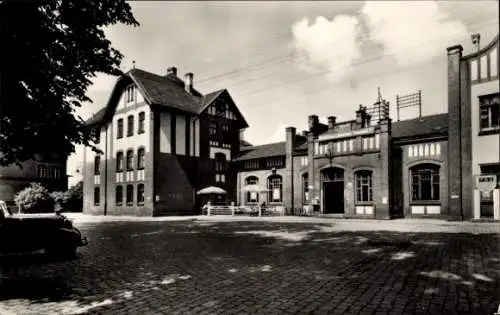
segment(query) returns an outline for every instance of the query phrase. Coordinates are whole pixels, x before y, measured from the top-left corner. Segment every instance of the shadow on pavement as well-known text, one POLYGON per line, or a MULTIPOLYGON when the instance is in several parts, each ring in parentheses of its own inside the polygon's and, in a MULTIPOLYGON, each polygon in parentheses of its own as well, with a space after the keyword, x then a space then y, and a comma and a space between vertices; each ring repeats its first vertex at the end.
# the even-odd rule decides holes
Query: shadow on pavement
POLYGON ((238 314, 256 314, 259 308, 263 313, 288 311, 295 312, 333 311, 343 314, 357 313, 358 308, 375 312, 407 312, 419 309, 432 313, 492 314, 500 302, 500 251, 498 234, 485 234, 479 235, 446 233, 352 232, 332 231, 332 224, 260 222, 169 221, 165 222, 119 222, 82 226, 82 230, 89 236, 89 246, 81 249, 78 259, 64 262, 27 259, 19 262, 20 269, 13 278, 4 280, 0 300, 7 307, 13 307, 21 300, 29 300, 30 304, 16 307, 35 307, 43 313, 53 313, 57 307, 72 310, 69 314, 98 312, 106 314, 148 312, 171 314, 178 313, 196 313, 207 310, 238 314))

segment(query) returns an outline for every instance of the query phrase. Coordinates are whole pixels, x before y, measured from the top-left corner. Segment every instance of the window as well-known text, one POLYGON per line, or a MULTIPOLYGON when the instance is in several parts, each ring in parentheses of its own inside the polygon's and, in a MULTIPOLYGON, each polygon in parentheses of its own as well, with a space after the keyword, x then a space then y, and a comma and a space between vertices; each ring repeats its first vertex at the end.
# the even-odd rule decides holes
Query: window
POLYGON ((224 154, 222 153, 218 153, 216 154, 215 155, 215 171, 219 173, 227 171, 226 170, 226 158, 224 154))
POLYGON ((96 155, 94 159, 94 173, 95 175, 99 175, 100 173, 100 156, 98 155, 96 155))
POLYGON ((139 184, 137 187, 137 205, 144 205, 144 184, 139 184))
POLYGON ((117 186, 116 189, 116 205, 118 206, 122 206, 123 200, 123 187, 121 186, 117 186))
POLYGON ((128 137, 133 136, 134 124, 134 116, 131 115, 127 117, 127 135, 128 137))
POLYGON ((257 160, 248 160, 244 162, 244 169, 255 169, 259 168, 259 161, 257 160))
POLYGON ((128 87, 127 86, 126 93, 126 103, 133 102, 134 100, 134 86, 132 85, 128 87))
POLYGON ((97 128, 93 130, 94 143, 97 144, 101 143, 100 142, 100 130, 101 132, 100 128, 97 128))
POLYGON ((37 176, 40 178, 58 178, 60 175, 60 166, 47 164, 38 164, 37 167, 37 176))
POLYGON ((123 138, 123 119, 118 119, 117 124, 117 139, 123 138))
POLYGON ((226 156, 222 153, 218 153, 216 154, 215 155, 215 174, 216 172, 215 178, 217 183, 224 183, 225 181, 226 165, 226 156))
POLYGON ((60 178, 60 168, 58 166, 54 166, 53 169, 54 178, 60 178))
POLYGON ((281 176, 277 175, 271 175, 268 179, 268 202, 271 203, 282 202, 282 180, 281 176))
POLYGON ((123 152, 117 152, 116 159, 116 172, 122 172, 123 170, 123 152))
POLYGON ((140 112, 139 114, 138 129, 138 134, 141 134, 145 132, 145 114, 144 112, 140 112))
POLYGON ((266 164, 268 168, 277 168, 282 167, 284 164, 283 158, 281 157, 271 157, 266 160, 266 164))
MULTIPOLYGON (((246 196, 246 203, 255 203, 259 201, 259 193, 255 191, 247 191, 246 196)), ((254 176, 251 176, 245 179, 245 184, 246 186, 251 185, 257 185, 260 183, 259 182, 258 178, 254 176)))
POLYGON ((486 164, 480 165, 481 174, 484 175, 496 175, 497 177, 497 184, 496 189, 500 188, 500 163, 495 163, 497 164, 486 164))
POLYGON ((214 139, 217 135, 217 124, 213 122, 210 122, 209 125, 209 135, 211 139, 214 139))
POLYGON ((480 107, 480 131, 496 130, 500 130, 500 93, 495 94, 487 95, 479 97, 480 107))
POLYGON ((99 187, 95 187, 94 190, 94 204, 95 206, 99 206, 100 202, 100 189, 99 187))
POLYGON ((422 164, 415 166, 410 169, 411 173, 412 201, 436 201, 440 199, 440 185, 439 166, 432 164, 422 164))
POLYGON ((133 185, 127 185, 126 190, 126 205, 128 206, 132 206, 133 204, 133 185))
POLYGON ((215 115, 218 116, 224 116, 225 114, 226 104, 222 102, 217 102, 215 105, 215 111, 216 111, 215 115))
POLYGON ((132 171, 133 169, 133 152, 132 150, 128 150, 126 154, 126 167, 127 171, 132 171))
POLYGON ((138 148, 137 159, 137 169, 141 170, 144 169, 144 164, 145 152, 144 148, 140 148, 139 150, 138 148))
POLYGON ((355 183, 356 199, 356 203, 371 202, 373 201, 372 184, 372 172, 367 170, 363 170, 355 172, 355 183))
POLYGON ((309 186, 308 173, 306 173, 302 175, 303 196, 303 203, 305 204, 309 202, 309 186))

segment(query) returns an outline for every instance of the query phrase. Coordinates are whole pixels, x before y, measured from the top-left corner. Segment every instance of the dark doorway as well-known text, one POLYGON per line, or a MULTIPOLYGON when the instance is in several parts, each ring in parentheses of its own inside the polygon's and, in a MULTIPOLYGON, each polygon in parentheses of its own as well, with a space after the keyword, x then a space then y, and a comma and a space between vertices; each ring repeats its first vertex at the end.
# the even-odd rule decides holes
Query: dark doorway
POLYGON ((333 167, 322 171, 323 193, 323 213, 328 214, 344 214, 344 171, 339 168, 334 168, 333 167))

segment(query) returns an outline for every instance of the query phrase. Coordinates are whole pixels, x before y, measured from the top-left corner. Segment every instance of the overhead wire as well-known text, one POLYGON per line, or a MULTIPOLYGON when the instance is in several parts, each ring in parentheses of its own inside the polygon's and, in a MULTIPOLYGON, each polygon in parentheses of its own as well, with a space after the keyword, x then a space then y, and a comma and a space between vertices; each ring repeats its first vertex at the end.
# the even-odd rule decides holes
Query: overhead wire
MULTIPOLYGON (((269 38, 261 39, 252 42, 260 46, 266 44, 270 41, 280 39, 284 39, 289 38, 291 34, 290 30, 285 31, 287 32, 282 32, 276 33, 273 37, 269 38)), ((215 58, 208 62, 203 62, 199 64, 201 65, 211 63, 215 60, 226 59, 225 57, 236 54, 240 52, 245 52, 254 51, 253 45, 251 49, 237 49, 221 55, 216 56, 215 58)), ((192 45, 198 47, 204 44, 209 42, 211 40, 206 40, 192 45)), ((452 8, 443 13, 448 14, 451 12, 458 11, 462 8, 452 8)), ((358 17, 362 15, 359 11, 357 13, 350 16, 358 17)), ((267 48, 263 50, 264 53, 268 51, 267 48)), ((193 66, 198 66, 198 63, 193 66)), ((203 72, 203 69, 200 70, 203 72)))
MULTIPOLYGON (((220 78, 237 74, 239 70, 244 70, 248 71, 254 67, 258 68, 255 70, 261 69, 263 65, 268 65, 279 64, 285 62, 282 56, 278 58, 274 58, 267 60, 262 63, 258 63, 254 65, 246 66, 243 68, 235 70, 232 70, 226 73, 218 74, 210 77, 202 78, 201 80, 197 80, 197 83, 205 82, 220 78)), ((468 25, 485 22, 493 19, 498 19, 498 15, 483 16, 485 15, 477 15, 464 21, 464 25, 468 25), (466 21, 474 21, 478 19, 479 18, 481 19, 477 21, 472 23, 466 21)), ((244 49, 235 51, 225 55, 232 55, 238 52, 252 52, 251 56, 255 56, 254 49, 250 49, 248 50, 244 49)), ((281 37, 285 38, 291 36, 290 32, 288 32, 274 37, 273 39, 281 37)), ((269 47, 265 47, 267 48, 262 50, 262 53, 269 53, 269 47)), ((362 39, 365 35, 357 35, 354 39, 362 39)), ((293 59, 295 54, 289 53, 287 58, 293 59)), ((333 43, 339 43, 339 41, 329 41, 328 44, 333 43)), ((226 58, 219 58, 224 60, 228 58, 226 58)), ((211 63, 215 65, 212 59, 211 63)), ((201 74, 205 71, 201 70, 201 74)), ((268 39, 267 41, 272 39, 268 39)), ((200 73, 200 71, 197 72, 200 73)))
MULTIPOLYGON (((300 52, 298 53, 292 52, 284 56, 267 60, 262 63, 259 63, 249 66, 242 67, 228 72, 216 75, 206 78, 199 80, 197 80, 196 84, 203 83, 234 76, 241 73, 245 73, 245 74, 261 70, 273 66, 279 65, 287 62, 296 60, 301 57, 306 57, 308 52, 300 52)), ((483 20, 470 23, 466 23, 466 25, 472 25, 496 19, 495 17, 494 17, 487 20, 483 20)), ((375 48, 383 45, 379 43, 372 43, 370 48, 375 48)), ((329 41, 324 44, 341 43, 337 40, 329 41)), ((369 48, 364 48, 365 51, 370 50, 369 48)), ((363 36, 357 36, 356 38, 358 39, 363 36)))
MULTIPOLYGON (((390 57, 390 54, 385 53, 379 56, 372 58, 367 59, 353 63, 346 67, 340 67, 333 69, 326 70, 306 76, 304 76, 291 80, 286 81, 276 85, 266 87, 248 92, 238 96, 241 97, 248 96, 268 90, 291 84, 292 83, 298 82, 312 78, 317 76, 321 76, 345 69, 350 68, 361 65, 381 59, 385 57, 390 57)), ((244 80, 238 84, 244 83, 247 81, 252 81, 262 78, 261 77, 257 78, 253 78, 249 80, 244 80)), ((407 50, 413 50, 419 47, 421 44, 420 42, 419 44, 411 47, 407 50)), ((230 85, 229 87, 234 86, 236 85, 230 85)), ((429 43, 433 43, 430 40, 429 43)))

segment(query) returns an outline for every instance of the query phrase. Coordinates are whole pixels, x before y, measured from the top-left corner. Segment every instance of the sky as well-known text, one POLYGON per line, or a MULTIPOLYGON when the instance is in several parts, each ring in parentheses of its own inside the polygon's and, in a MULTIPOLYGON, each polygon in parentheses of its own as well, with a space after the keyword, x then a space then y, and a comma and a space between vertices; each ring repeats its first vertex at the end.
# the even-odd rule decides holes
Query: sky
MULTIPOLYGON (((132 12, 141 25, 137 27, 115 25, 105 29, 107 37, 124 56, 121 67, 124 72, 130 70, 134 60, 136 68, 164 75, 168 67, 176 66, 181 77, 188 72, 194 72, 194 85, 202 94, 224 88, 228 90, 250 126, 245 132, 245 139, 254 145, 284 141, 286 127, 295 126, 299 132, 306 129, 308 115, 317 115, 323 123, 327 116, 336 116, 338 121, 353 119, 356 108, 361 104, 369 106, 376 100, 378 86, 383 97, 390 102, 392 108, 396 103, 396 96, 422 91, 422 115, 428 115, 447 112, 446 48, 460 43, 464 48, 464 55, 473 51, 470 34, 481 33, 481 46, 487 45, 499 31, 498 1, 328 1, 322 2, 252 1, 193 2, 179 1, 131 1, 132 12)), ((106 105, 117 77, 98 74, 87 94, 94 101, 77 110, 77 114, 86 119, 106 105)), ((78 147, 68 161, 70 185, 81 179, 77 171, 83 162, 83 147, 78 147)), ((416 117, 415 109, 401 110, 401 119, 416 117)), ((396 120, 395 111, 391 109, 391 117, 396 120)))

